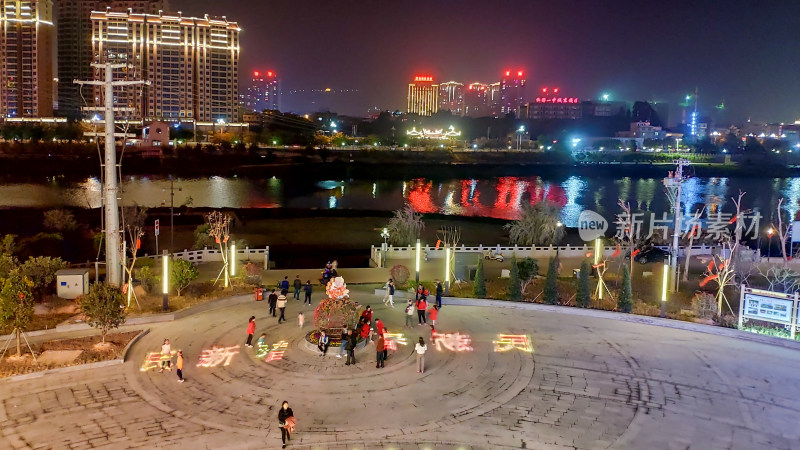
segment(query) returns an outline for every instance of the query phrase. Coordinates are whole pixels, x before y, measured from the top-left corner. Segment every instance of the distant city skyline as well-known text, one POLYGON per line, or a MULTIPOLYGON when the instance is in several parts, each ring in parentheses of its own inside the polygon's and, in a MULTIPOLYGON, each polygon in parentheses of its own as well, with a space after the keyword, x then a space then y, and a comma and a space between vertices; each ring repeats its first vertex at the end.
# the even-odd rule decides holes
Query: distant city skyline
POLYGON ((428 73, 443 81, 456 80, 466 83, 495 80, 498 68, 519 67, 525 70, 530 87, 558 86, 580 98, 598 98, 605 92, 614 100, 661 100, 677 105, 685 94, 699 89, 701 110, 709 111, 724 101, 728 121, 792 122, 800 116, 800 84, 795 81, 794 17, 800 16, 800 2, 753 3, 734 1, 723 7, 713 2, 677 2, 666 4, 579 1, 561 2, 517 1, 497 2, 457 1, 384 3, 364 2, 333 3, 313 0, 261 3, 237 0, 222 3, 209 0, 171 0, 172 7, 188 14, 222 14, 242 24, 242 74, 268 66, 283 74, 284 90, 326 88, 360 90, 342 113, 361 114, 372 107, 405 110, 408 79, 417 73, 428 73))

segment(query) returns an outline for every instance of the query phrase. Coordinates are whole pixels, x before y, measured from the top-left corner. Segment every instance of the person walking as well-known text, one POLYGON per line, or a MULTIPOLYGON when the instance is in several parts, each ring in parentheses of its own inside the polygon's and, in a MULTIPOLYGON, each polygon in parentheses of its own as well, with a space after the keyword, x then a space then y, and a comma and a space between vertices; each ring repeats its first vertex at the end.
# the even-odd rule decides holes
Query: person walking
POLYGON ((255 316, 251 316, 247 327, 247 335, 246 346, 251 348, 253 347, 252 342, 253 336, 255 332, 255 316))
POLYGON ((287 300, 286 295, 289 291, 283 289, 277 299, 277 307, 280 312, 280 314, 278 322, 279 324, 286 320, 285 317, 285 311, 287 300))
POLYGON ((417 373, 424 373, 424 355, 427 350, 427 347, 424 341, 423 337, 419 337, 419 340, 415 347, 417 366, 417 373))
POLYGON ((407 305, 405 309, 406 318, 405 322, 405 326, 410 328, 413 324, 414 306, 412 302, 413 301, 409 299, 407 303, 407 305))
POLYGON ((296 300, 300 300, 300 292, 303 285, 300 279, 300 275, 296 275, 296 277, 293 282, 294 292, 294 297, 296 300))
POLYGON ((343 326, 340 341, 340 348, 338 354, 337 353, 337 358, 341 358, 343 353, 345 352, 348 340, 348 330, 346 326, 343 326))
POLYGON ((436 304, 430 309, 429 313, 429 317, 431 320, 431 329, 435 331, 436 320, 438 316, 439 308, 436 304))
POLYGON ((177 354, 176 366, 176 370, 178 378, 178 382, 183 383, 185 380, 182 375, 182 372, 184 361, 182 350, 179 350, 177 354))
POLYGON ((354 354, 355 348, 357 344, 357 334, 351 330, 348 330, 348 335, 346 348, 347 352, 347 358, 346 365, 356 364, 356 362, 354 354))
POLYGON ((304 291, 305 295, 304 304, 306 304, 306 302, 309 306, 312 304, 311 301, 312 290, 313 288, 311 283, 308 279, 304 287, 304 291))
POLYGON ((421 297, 417 302, 416 308, 417 306, 418 320, 420 326, 424 323, 427 324, 426 314, 427 304, 425 297, 421 297))
POLYGON ((443 285, 441 281, 440 280, 436 280, 436 305, 439 310, 441 307, 442 298, 443 294, 443 285))
POLYGON ((268 298, 269 310, 269 314, 273 315, 272 316, 272 317, 276 317, 276 307, 278 296, 275 289, 272 289, 272 290, 268 298))
POLYGON ((317 346, 320 351, 320 356, 325 356, 328 350, 329 346, 329 338, 326 333, 325 331, 321 331, 321 334, 320 334, 318 346, 317 346))
POLYGON ((161 357, 162 363, 161 368, 159 372, 163 373, 165 366, 168 371, 171 371, 171 347, 169 339, 165 339, 161 349, 161 357))
POLYGON ((384 333, 385 328, 383 322, 379 319, 381 318, 376 318, 376 330, 379 336, 382 336, 384 333))
POLYGON ((281 281, 280 286, 281 291, 285 291, 284 290, 288 292, 289 287, 290 287, 288 279, 288 276, 284 276, 284 279, 281 281))
POLYGON ((390 277, 385 288, 386 292, 383 302, 385 305, 388 304, 393 308, 394 306, 393 297, 395 293, 395 288, 393 280, 390 277))
POLYGON ((291 439, 291 434, 296 424, 296 419, 294 419, 293 412, 287 401, 283 401, 281 408, 278 413, 279 426, 281 430, 282 444, 282 448, 286 448, 286 441, 291 439))
POLYGON ((385 348, 385 344, 384 335, 380 334, 376 344, 376 368, 384 368, 385 354, 384 352, 385 348))

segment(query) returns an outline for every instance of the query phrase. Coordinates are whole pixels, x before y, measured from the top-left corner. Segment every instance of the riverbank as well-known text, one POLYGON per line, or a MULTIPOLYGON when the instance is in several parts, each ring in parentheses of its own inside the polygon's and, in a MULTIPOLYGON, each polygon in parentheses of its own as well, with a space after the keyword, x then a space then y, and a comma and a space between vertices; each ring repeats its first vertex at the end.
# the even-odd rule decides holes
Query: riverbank
MULTIPOLYGON (((490 150, 462 151, 434 150, 427 151, 315 149, 261 149, 251 152, 210 153, 191 149, 183 149, 161 158, 145 158, 127 153, 122 160, 123 175, 168 175, 184 177, 217 175, 222 176, 279 176, 286 173, 312 175, 326 173, 338 176, 346 176, 351 172, 369 171, 378 177, 389 179, 412 176, 423 177, 448 176, 454 173, 484 175, 498 171, 511 176, 533 170, 548 173, 570 172, 580 175, 662 176, 674 167, 673 160, 679 157, 689 158, 697 176, 762 176, 767 171, 777 177, 800 175, 800 169, 793 160, 775 158, 770 155, 757 156, 735 155, 726 162, 725 155, 713 155, 645 153, 610 155, 576 162, 566 155, 554 155, 549 153, 490 150)), ((0 155, 0 177, 11 178, 65 176, 71 178, 97 176, 99 172, 98 153, 61 155, 57 153, 20 155, 0 155)))

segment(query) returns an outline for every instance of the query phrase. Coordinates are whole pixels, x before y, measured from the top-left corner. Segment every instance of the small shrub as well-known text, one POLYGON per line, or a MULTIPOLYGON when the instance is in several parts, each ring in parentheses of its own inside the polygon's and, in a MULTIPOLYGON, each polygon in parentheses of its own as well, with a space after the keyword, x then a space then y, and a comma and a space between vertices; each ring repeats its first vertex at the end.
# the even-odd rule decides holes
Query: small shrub
POLYGON ((557 258, 550 258, 547 275, 546 276, 543 295, 545 303, 553 305, 558 304, 557 272, 558 262, 557 258))
POLYGON ((509 279, 508 284, 508 291, 509 299, 515 301, 521 300, 522 296, 521 285, 520 280, 519 267, 516 258, 516 256, 512 256, 511 261, 511 266, 509 279))
POLYGON ((156 275, 153 271, 150 266, 146 266, 141 268, 137 270, 138 279, 141 285, 145 292, 149 294, 153 292, 158 285, 160 280, 160 277, 156 275))
POLYGON ((627 264, 623 265, 622 279, 617 304, 617 309, 622 312, 626 313, 630 313, 633 307, 631 281, 630 271, 627 264))
POLYGON ((476 270, 473 288, 473 294, 478 298, 486 298, 486 283, 484 274, 483 263, 483 257, 479 256, 476 270))
POLYGON ((590 273, 588 260, 584 260, 581 265, 579 278, 576 281, 576 303, 578 307, 586 308, 590 305, 591 301, 589 282, 590 273))
POLYGON ((697 292, 691 300, 691 307, 696 317, 706 319, 710 318, 716 315, 717 309, 717 303, 716 298, 713 294, 706 292, 697 292))

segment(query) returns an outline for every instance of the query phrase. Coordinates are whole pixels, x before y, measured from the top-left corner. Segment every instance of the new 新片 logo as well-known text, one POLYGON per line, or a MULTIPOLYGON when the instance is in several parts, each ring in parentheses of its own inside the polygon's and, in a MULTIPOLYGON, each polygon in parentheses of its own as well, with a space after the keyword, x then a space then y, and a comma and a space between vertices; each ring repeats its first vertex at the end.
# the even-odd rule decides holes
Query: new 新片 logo
POLYGON ((591 241, 603 236, 608 228, 608 222, 599 214, 590 210, 585 210, 580 213, 578 224, 578 229, 580 237, 585 241, 591 241))

